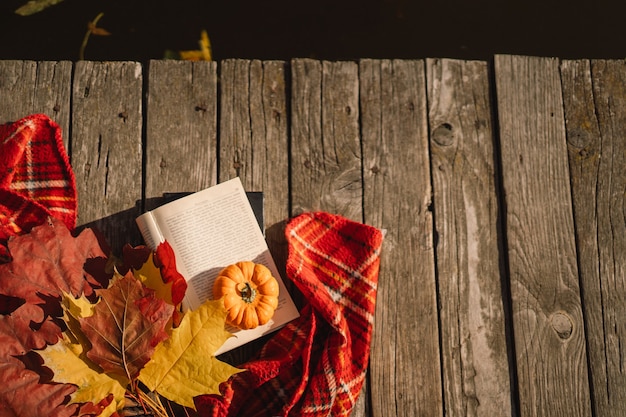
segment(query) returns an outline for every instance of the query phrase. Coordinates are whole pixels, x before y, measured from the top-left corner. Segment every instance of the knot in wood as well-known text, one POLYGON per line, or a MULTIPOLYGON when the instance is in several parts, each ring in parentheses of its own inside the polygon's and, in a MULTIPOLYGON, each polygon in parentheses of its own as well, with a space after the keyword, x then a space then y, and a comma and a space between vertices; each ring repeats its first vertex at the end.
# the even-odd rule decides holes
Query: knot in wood
POLYGON ((433 131, 432 136, 433 140, 438 144, 442 146, 448 146, 452 145, 454 141, 454 137, 453 128, 451 124, 447 123, 444 123, 440 125, 433 131))
POLYGON ((559 338, 564 339, 568 339, 571 335, 573 331, 573 323, 570 317, 566 313, 562 312, 557 312, 552 315, 550 319, 550 323, 552 327, 557 334, 559 338))
POLYGON ((571 146, 580 149, 588 146, 596 141, 597 133, 597 126, 595 121, 583 117, 582 120, 578 120, 578 123, 568 130, 567 141, 571 146))

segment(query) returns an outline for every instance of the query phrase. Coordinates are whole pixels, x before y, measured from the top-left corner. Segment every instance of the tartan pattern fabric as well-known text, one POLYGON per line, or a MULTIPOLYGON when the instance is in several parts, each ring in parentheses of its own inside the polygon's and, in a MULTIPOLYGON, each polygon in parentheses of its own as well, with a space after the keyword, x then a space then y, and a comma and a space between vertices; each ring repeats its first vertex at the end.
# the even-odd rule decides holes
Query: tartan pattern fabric
POLYGON ((27 232, 50 216, 59 217, 72 231, 76 224, 76 215, 77 201, 74 175, 63 145, 60 127, 46 115, 34 114, 15 122, 0 125, 0 259, 7 259, 9 255, 5 245, 7 238, 27 232))
POLYGON ((196 399, 196 406, 201 416, 316 416, 349 416, 364 382, 369 358, 381 249, 383 237, 379 229, 327 213, 319 212, 303 214, 291 220, 286 229, 289 251, 286 274, 297 286, 307 301, 299 318, 276 333, 266 344, 257 359, 244 365, 248 372, 238 373, 222 386, 223 396, 204 396, 196 399))

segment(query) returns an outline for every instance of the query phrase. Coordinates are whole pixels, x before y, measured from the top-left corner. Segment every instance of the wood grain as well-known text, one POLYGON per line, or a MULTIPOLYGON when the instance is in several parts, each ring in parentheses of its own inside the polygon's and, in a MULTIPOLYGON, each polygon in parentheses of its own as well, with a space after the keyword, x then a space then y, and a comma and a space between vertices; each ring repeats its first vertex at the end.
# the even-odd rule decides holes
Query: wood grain
POLYGON ((510 388, 503 294, 500 255, 501 238, 498 223, 499 211, 495 180, 494 139, 487 66, 485 62, 429 59, 427 65, 430 141, 437 243, 437 275, 440 304, 441 348, 442 354, 445 416, 482 416, 511 415, 513 394, 510 388))
POLYGON ((217 65, 212 62, 150 61, 146 113, 145 174, 145 209, 150 210, 162 203, 162 193, 183 192, 195 192, 217 183, 217 65))
MULTIPOLYGON (((359 129, 359 91, 358 68, 356 64, 351 62, 323 62, 306 59, 298 59, 291 62, 292 73, 291 100, 291 168, 290 172, 291 186, 292 216, 308 211, 321 210, 341 215, 356 221, 362 221, 361 147, 359 129)), ((359 417, 367 415, 367 388, 365 383, 352 415, 359 417)))
POLYGON ((292 214, 320 210, 339 214, 357 221, 362 221, 361 149, 359 127, 359 89, 357 64, 350 62, 323 62, 306 59, 292 60, 292 101, 291 150, 292 214))
POLYGON ((57 62, 47 61, 38 62, 32 61, 0 61, 0 123, 15 121, 31 114, 40 113, 46 114, 60 126, 63 136, 64 144, 67 148, 69 144, 70 98, 71 92, 72 63, 68 61, 61 61, 57 62))
POLYGON ((263 191, 265 198, 265 216, 268 227, 285 220, 288 215, 288 184, 288 152, 287 117, 285 81, 285 63, 280 61, 236 60, 226 60, 221 63, 220 130, 220 182, 239 175, 247 191, 263 191))
POLYGON ((548 58, 495 56, 495 69, 503 180, 506 203, 506 230, 508 246, 509 277, 511 284, 513 319, 521 416, 591 416, 585 340, 578 276, 561 87, 557 60, 548 58))
POLYGON ((626 416, 626 371, 622 365, 626 356, 626 268, 626 227, 624 214, 626 182, 626 110, 626 66, 623 61, 581 60, 563 62, 561 66, 568 149, 583 300, 594 410, 595 416, 626 416))
POLYGON ((423 61, 362 60, 359 65, 360 81, 360 100, 362 116, 364 189, 364 219, 367 223, 386 230, 379 279, 375 324, 370 363, 371 416, 442 416, 443 412, 434 256, 431 179, 429 165, 425 74, 423 61))
POLYGON ((247 191, 262 191, 264 198, 264 212, 266 240, 280 273, 285 277, 285 267, 287 255, 287 244, 284 234, 284 228, 289 215, 289 185, 288 120, 285 63, 281 61, 235 60, 226 60, 221 63, 220 80, 221 87, 220 104, 220 182, 238 176, 247 191))
POLYGON ((139 244, 141 240, 133 219, 139 214, 142 194, 142 66, 137 62, 96 62, 82 61, 76 63, 72 91, 72 165, 76 176, 78 196, 78 224, 98 228, 106 237, 115 253, 119 254, 123 243, 139 244))
MULTIPOLYGON (((497 55, 491 80, 487 63, 446 59, 412 60, 362 60, 357 63, 295 59, 290 62, 231 59, 219 63, 150 61, 146 77, 139 62, 58 62, 0 61, 0 124, 34 113, 46 113, 61 125, 70 154, 79 192, 79 226, 98 226, 118 253, 122 244, 142 242, 134 222, 142 208, 153 208, 164 192, 196 191, 239 174, 248 191, 264 191, 267 241, 281 269, 287 256, 283 225, 290 216, 313 210, 331 211, 386 230, 382 258, 368 380, 351 415, 358 417, 417 416, 621 416, 626 414, 626 256, 626 219, 624 209, 626 178, 626 63, 621 60, 577 60, 497 55)), ((237 351, 239 363, 257 352, 262 342, 237 351)))

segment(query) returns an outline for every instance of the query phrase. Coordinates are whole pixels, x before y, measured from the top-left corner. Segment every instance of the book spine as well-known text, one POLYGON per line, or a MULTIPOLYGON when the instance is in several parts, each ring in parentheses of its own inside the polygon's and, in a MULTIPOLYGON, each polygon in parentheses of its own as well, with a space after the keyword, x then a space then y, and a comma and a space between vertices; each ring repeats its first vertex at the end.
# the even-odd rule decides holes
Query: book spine
POLYGON ((140 216, 136 218, 136 222, 143 238, 147 246, 151 248, 152 250, 156 250, 157 245, 164 241, 163 235, 151 211, 149 211, 140 216))

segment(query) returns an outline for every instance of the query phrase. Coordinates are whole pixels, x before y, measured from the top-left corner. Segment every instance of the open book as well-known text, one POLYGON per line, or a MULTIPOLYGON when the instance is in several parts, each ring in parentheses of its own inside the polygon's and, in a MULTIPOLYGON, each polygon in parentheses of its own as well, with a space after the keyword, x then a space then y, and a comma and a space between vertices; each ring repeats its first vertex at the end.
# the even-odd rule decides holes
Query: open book
POLYGON ((235 178, 217 185, 181 198, 147 212, 135 220, 147 245, 153 249, 166 239, 174 250, 178 271, 187 279, 188 287, 183 304, 183 309, 195 309, 212 296, 213 283, 221 269, 236 262, 247 260, 262 264, 269 268, 279 284, 279 303, 272 319, 266 324, 250 330, 227 329, 235 335, 228 339, 216 354, 221 354, 279 328, 300 315, 280 276, 246 194, 239 178, 235 178))

